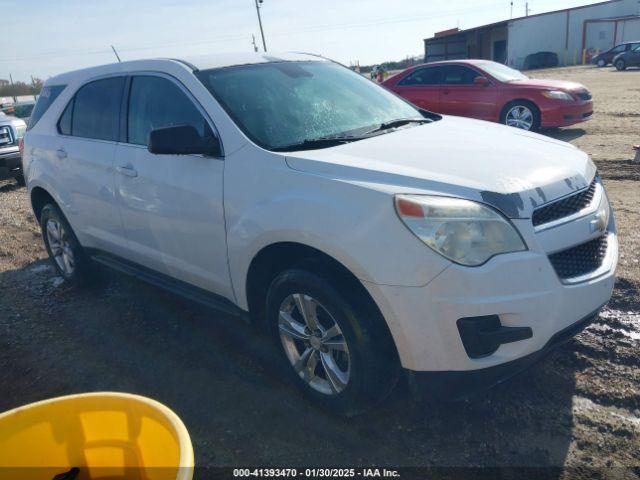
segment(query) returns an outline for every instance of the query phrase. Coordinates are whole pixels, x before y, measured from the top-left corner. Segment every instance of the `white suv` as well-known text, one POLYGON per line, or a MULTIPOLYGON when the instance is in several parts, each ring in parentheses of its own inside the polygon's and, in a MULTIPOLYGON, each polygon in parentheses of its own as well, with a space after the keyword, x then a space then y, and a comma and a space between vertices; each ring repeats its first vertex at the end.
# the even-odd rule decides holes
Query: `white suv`
POLYGON ((539 135, 476 120, 436 115, 416 108, 345 67, 315 56, 250 54, 181 60, 165 59, 125 62, 60 75, 48 80, 24 141, 24 168, 34 212, 41 225, 45 245, 59 273, 72 282, 85 281, 95 260, 195 299, 231 311, 265 326, 281 349, 290 376, 311 397, 337 413, 354 415, 386 396, 403 370, 413 385, 452 399, 495 383, 519 371, 583 328, 611 297, 618 252, 613 214, 593 163, 586 154, 568 144, 539 135))

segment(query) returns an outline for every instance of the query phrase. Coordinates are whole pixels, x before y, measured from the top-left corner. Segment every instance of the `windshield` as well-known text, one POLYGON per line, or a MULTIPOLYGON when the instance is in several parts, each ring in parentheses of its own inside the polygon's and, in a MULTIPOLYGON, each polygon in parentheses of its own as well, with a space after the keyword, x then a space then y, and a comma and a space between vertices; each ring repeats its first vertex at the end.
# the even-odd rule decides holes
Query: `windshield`
POLYGON ((321 138, 363 134, 372 128, 397 119, 416 118, 424 119, 416 108, 368 80, 344 67, 330 62, 318 61, 314 62, 276 62, 215 69, 198 72, 198 76, 238 125, 254 142, 267 149, 275 149, 321 138))
POLYGON ((519 71, 502 64, 494 62, 486 62, 481 64, 481 68, 498 80, 504 82, 514 81, 519 80, 527 80, 530 78, 525 75, 519 71))

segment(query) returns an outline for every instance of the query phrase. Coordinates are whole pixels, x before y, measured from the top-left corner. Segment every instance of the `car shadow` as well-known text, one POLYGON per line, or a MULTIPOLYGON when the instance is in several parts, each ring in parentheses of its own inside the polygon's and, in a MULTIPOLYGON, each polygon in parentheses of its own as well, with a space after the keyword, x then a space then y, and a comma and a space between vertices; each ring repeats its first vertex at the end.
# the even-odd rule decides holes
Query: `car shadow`
POLYGON ((0 182, 0 193, 3 193, 15 191, 20 189, 24 187, 14 182, 10 183, 2 182, 0 182))
POLYGON ((116 273, 103 272, 97 286, 78 290, 61 283, 47 262, 38 261, 19 269, 0 273, 0 359, 1 411, 41 399, 78 392, 112 390, 143 394, 167 404, 184 420, 193 441, 197 465, 282 466, 286 465, 478 467, 550 467, 564 464, 572 437, 572 398, 575 388, 575 372, 582 367, 569 342, 535 367, 473 399, 452 404, 412 400, 404 382, 378 407, 356 418, 337 418, 311 405, 282 375, 284 366, 270 340, 257 329, 233 317, 195 305, 156 288, 116 273))
POLYGON ((585 130, 581 128, 553 128, 551 129, 544 129, 541 133, 555 139, 564 141, 569 142, 576 139, 581 137, 586 134, 585 130))

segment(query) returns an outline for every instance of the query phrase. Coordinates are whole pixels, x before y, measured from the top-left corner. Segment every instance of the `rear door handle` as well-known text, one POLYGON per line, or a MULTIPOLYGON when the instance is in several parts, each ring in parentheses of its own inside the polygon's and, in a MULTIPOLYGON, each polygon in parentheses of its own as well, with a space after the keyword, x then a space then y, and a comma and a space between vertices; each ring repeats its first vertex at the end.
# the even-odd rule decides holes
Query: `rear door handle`
POLYGON ((130 165, 122 165, 116 167, 117 172, 125 176, 132 177, 137 177, 138 174, 136 170, 130 165))
POLYGON ((61 147, 62 148, 60 148, 56 150, 56 154, 59 159, 64 159, 68 157, 67 153, 65 149, 61 147))

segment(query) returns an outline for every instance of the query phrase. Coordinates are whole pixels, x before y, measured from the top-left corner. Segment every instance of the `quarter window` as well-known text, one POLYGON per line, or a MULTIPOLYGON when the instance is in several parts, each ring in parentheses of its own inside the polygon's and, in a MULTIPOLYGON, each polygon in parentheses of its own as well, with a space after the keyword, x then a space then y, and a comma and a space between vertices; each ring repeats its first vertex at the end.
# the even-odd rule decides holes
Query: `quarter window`
POLYGON ((411 73, 406 77, 400 81, 399 85, 437 85, 439 82, 439 80, 441 68, 432 67, 430 68, 424 68, 416 70, 411 73))
POLYGON ((59 125, 61 133, 65 133, 66 128, 70 135, 87 138, 114 141, 118 140, 120 108, 125 78, 121 77, 115 77, 91 82, 80 89, 61 117, 59 125), (71 127, 69 132, 68 128, 69 123, 71 127))
POLYGON ((156 76, 137 76, 132 79, 128 112, 127 130, 129 143, 147 146, 150 132, 156 129, 173 126, 188 125, 195 127, 201 137, 214 136, 206 120, 192 101, 179 87, 168 79, 156 76))
POLYGON ((59 95, 64 89, 66 85, 60 85, 56 86, 47 86, 43 88, 34 107, 30 117, 28 129, 30 129, 35 125, 48 109, 59 95))

